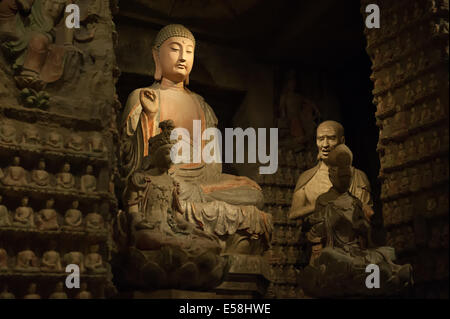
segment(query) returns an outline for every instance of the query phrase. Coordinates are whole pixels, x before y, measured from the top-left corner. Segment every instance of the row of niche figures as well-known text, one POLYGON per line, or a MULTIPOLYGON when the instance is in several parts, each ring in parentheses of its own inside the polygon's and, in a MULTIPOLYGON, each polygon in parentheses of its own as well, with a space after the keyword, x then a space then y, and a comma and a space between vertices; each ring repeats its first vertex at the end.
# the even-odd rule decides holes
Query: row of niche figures
POLYGON ((289 265, 293 265, 297 264, 299 260, 300 254, 298 247, 292 245, 290 246, 285 246, 277 244, 272 243, 268 250, 265 253, 266 259, 270 265, 275 265, 279 264, 283 265, 285 264, 289 265))
POLYGON ((266 205, 267 204, 290 205, 292 201, 293 192, 292 188, 272 186, 271 185, 263 187, 263 193, 266 205))
POLYGON ((442 193, 440 194, 432 194, 426 199, 424 203, 420 203, 425 207, 420 207, 419 201, 422 201, 421 197, 417 199, 405 198, 383 203, 383 219, 385 226, 404 224, 413 221, 415 216, 420 213, 421 216, 425 218, 430 218, 438 216, 444 216, 448 215, 449 209, 448 193, 442 193))
POLYGON ((431 163, 430 162, 400 171, 390 173, 385 175, 381 190, 381 198, 384 199, 408 193, 415 193, 421 190, 430 188, 434 185, 438 185, 449 180, 449 171, 448 162, 441 159, 437 159, 431 163))
POLYGON ((64 163, 59 173, 54 175, 46 171, 46 164, 44 159, 40 160, 36 168, 30 172, 24 169, 21 165, 21 157, 15 156, 11 164, 3 170, 0 167, 0 182, 6 186, 29 186, 41 188, 51 188, 55 187, 62 190, 73 190, 78 189, 83 192, 88 193, 97 191, 97 178, 93 175, 94 169, 92 165, 87 165, 84 173, 80 178, 78 183, 76 177, 71 172, 71 167, 69 163, 64 163))
POLYGON ((52 248, 49 250, 43 253, 41 258, 38 258, 32 250, 28 249, 18 252, 15 257, 10 257, 4 248, 0 248, 0 271, 2 272, 10 270, 16 272, 24 272, 65 273, 66 266, 70 264, 78 265, 80 269, 80 273, 88 272, 89 273, 104 273, 107 271, 101 255, 99 252, 99 244, 94 244, 89 247, 88 251, 85 255, 78 251, 72 251, 67 253, 61 258, 60 253, 52 248))
POLYGON ((73 201, 71 206, 66 212, 63 218, 54 208, 55 201, 52 198, 47 200, 45 207, 35 213, 33 208, 29 206, 29 197, 22 197, 20 206, 17 207, 14 212, 10 212, 6 206, 2 204, 2 195, 0 195, 0 227, 15 227, 31 229, 37 229, 42 231, 65 230, 71 231, 80 230, 92 231, 97 232, 105 229, 105 223, 103 217, 95 211, 88 214, 83 218, 82 212, 78 209, 79 205, 78 201, 73 201))
POLYGON ((43 128, 39 129, 34 125, 30 125, 26 126, 22 123, 14 125, 11 123, 4 121, 0 121, 0 143, 10 145, 24 145, 28 149, 33 148, 47 148, 51 150, 61 150, 79 152, 99 153, 106 152, 107 150, 104 140, 100 133, 96 132, 89 132, 88 137, 84 137, 76 133, 68 133, 64 134, 57 130, 48 130, 48 128, 43 128))
MULTIPOLYGON (((405 104, 414 103, 415 101, 424 97, 432 92, 435 92, 439 84, 435 73, 430 73, 410 82, 405 84, 403 89, 396 90, 395 94, 398 96, 403 93, 403 99, 399 101, 405 104)), ((391 88, 401 86, 405 80, 397 78, 396 72, 392 73, 390 69, 387 69, 373 74, 369 77, 374 81, 375 90, 374 88, 374 94, 380 94, 386 90, 390 90, 391 88)))
MULTIPOLYGON (((416 21, 423 18, 427 14, 431 14, 435 8, 431 6, 421 8, 416 2, 413 2, 415 7, 410 9, 409 9, 407 5, 402 6, 398 11, 387 17, 384 20, 386 24, 383 28, 367 31, 366 36, 369 48, 377 42, 382 42, 398 33, 403 28, 401 27, 407 28, 416 21)), ((448 34, 449 30, 448 22, 441 18, 430 18, 418 25, 417 30, 406 32, 403 34, 410 34, 409 39, 415 39, 425 41, 431 36, 434 36, 442 34, 448 34)), ((412 48, 414 44, 414 41, 410 41, 405 44, 404 49, 407 50, 412 48)), ((446 8, 442 9, 448 11, 448 4, 446 8)))
POLYGON ((261 185, 270 185, 291 186, 295 186, 297 179, 300 175, 302 171, 300 168, 283 167, 279 167, 275 174, 258 174, 257 179, 257 183, 261 185))
MULTIPOLYGON (((415 56, 409 56, 406 58, 395 63, 390 67, 384 70, 387 74, 395 76, 394 79, 381 76, 382 72, 374 71, 375 72, 372 76, 373 80, 377 78, 382 77, 381 81, 389 81, 388 84, 392 86, 397 86, 402 82, 415 76, 426 69, 430 66, 430 56, 426 51, 422 51, 415 56)), ((382 113, 384 108, 386 109, 393 108, 396 103, 392 100, 390 96, 386 96, 386 102, 379 96, 373 100, 379 102, 379 112, 382 113)))
POLYGON ((399 111, 392 117, 388 117, 382 120, 379 120, 379 126, 381 127, 380 134, 380 139, 385 139, 391 137, 389 135, 405 133, 409 130, 414 130, 420 127, 427 127, 446 118, 447 116, 443 107, 440 103, 440 99, 438 98, 436 103, 424 102, 420 105, 411 107, 411 109, 399 111))
MULTIPOLYGON (((63 282, 58 282, 55 287, 53 292, 49 294, 48 299, 69 299, 68 295, 65 291, 63 282)), ((43 297, 39 293, 38 287, 36 283, 30 283, 27 289, 27 293, 23 295, 22 299, 40 299, 43 297)), ((86 282, 81 282, 80 287, 74 297, 74 299, 93 299, 93 294, 88 290, 88 286, 86 282)), ((0 292, 0 299, 16 299, 16 295, 10 291, 7 285, 4 285, 2 290, 0 292)))
POLYGON ((268 287, 266 291, 266 293, 264 297, 266 299, 297 299, 304 298, 305 296, 303 291, 297 285, 293 284, 279 284, 271 282, 268 287))
MULTIPOLYGON (((380 163, 383 168, 397 167, 408 163, 439 154, 443 151, 448 151, 448 135, 443 137, 439 131, 434 130, 408 137, 404 142, 398 143, 391 143, 383 146, 384 152, 380 159, 380 163)), ((434 165, 441 165, 441 161, 439 158, 434 161, 434 165)))
POLYGON ((395 247, 396 251, 399 253, 406 251, 413 251, 417 250, 417 246, 427 247, 433 249, 448 249, 448 224, 437 223, 430 228, 426 235, 419 231, 412 226, 407 225, 390 230, 387 234, 386 241, 389 246, 395 247))

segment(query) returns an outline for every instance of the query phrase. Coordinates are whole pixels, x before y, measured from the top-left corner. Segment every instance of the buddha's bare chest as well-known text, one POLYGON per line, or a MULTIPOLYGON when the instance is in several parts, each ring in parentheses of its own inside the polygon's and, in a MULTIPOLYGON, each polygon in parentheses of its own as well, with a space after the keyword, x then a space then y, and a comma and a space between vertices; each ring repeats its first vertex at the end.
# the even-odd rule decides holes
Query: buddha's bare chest
POLYGON ((169 120, 173 120, 176 127, 185 128, 189 131, 192 137, 193 131, 193 120, 201 120, 203 112, 200 106, 193 98, 188 95, 188 93, 181 92, 161 91, 161 106, 160 121, 169 120))

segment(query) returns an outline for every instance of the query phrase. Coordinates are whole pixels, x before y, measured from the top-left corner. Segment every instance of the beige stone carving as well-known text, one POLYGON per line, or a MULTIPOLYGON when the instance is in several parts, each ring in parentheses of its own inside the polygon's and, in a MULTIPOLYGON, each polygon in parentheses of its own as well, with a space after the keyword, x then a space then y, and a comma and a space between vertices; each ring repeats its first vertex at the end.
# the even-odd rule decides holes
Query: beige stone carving
POLYGON ((34 218, 34 213, 32 208, 28 206, 29 201, 28 197, 24 197, 21 201, 21 206, 17 207, 15 211, 13 218, 13 225, 18 227, 22 227, 31 228, 35 227, 34 218))
POLYGON ((65 163, 60 173, 57 174, 57 180, 56 178, 57 187, 63 189, 73 189, 75 186, 75 180, 74 176, 70 173, 70 164, 66 163, 65 163))
MULTIPOLYGON (((5 185, 10 186, 23 186, 27 185, 28 181, 27 180, 27 174, 26 170, 22 167, 20 165, 20 157, 17 156, 13 158, 13 162, 10 166, 5 169, 3 173, 3 177, 1 177, 1 182, 5 185)), ((0 175, 1 176, 1 172, 0 175)))
POLYGON ((85 269, 89 272, 98 273, 102 273, 106 272, 106 268, 104 266, 103 261, 101 255, 97 252, 99 252, 99 245, 91 245, 89 251, 89 252, 85 257, 84 261, 85 269))
POLYGON ((24 297, 24 299, 41 299, 41 297, 38 293, 37 295, 37 287, 36 283, 31 283, 28 288, 27 293, 24 297))
POLYGON ((88 192, 86 193, 94 192, 96 191, 97 185, 97 180, 95 176, 93 174, 93 169, 92 165, 87 165, 86 169, 86 173, 81 177, 81 181, 80 186, 82 192, 88 192))
POLYGON ((39 260, 33 251, 27 249, 23 251, 22 251, 17 254, 17 259, 15 269, 16 271, 29 272, 35 272, 39 271, 39 260))
POLYGON ((58 218, 58 214, 54 208, 53 209, 54 203, 54 199, 50 199, 46 201, 46 207, 38 212, 36 218, 36 225, 39 230, 58 230, 59 228, 58 218))
POLYGON ((5 205, 2 205, 3 196, 1 194, 0 196, 0 227, 7 227, 11 225, 11 218, 8 209, 5 205))
POLYGON ((64 286, 63 282, 58 282, 53 293, 49 296, 49 299, 68 299, 68 297, 66 293, 64 291, 64 286))
POLYGON ((65 225, 63 227, 66 229, 72 230, 80 228, 82 224, 82 214, 80 210, 78 209, 79 205, 79 201, 73 201, 72 203, 72 207, 66 211, 64 218, 65 225))
POLYGON ((31 182, 35 185, 39 187, 46 187, 50 186, 50 174, 45 170, 46 168, 45 160, 41 159, 38 164, 38 168, 32 171, 31 174, 31 182))

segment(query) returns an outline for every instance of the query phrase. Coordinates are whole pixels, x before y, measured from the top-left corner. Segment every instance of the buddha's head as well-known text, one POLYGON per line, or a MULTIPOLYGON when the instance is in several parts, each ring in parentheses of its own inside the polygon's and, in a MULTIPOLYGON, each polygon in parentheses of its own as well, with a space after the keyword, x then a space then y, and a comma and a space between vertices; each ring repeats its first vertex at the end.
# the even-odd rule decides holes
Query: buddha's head
POLYGON ((27 206, 29 201, 29 198, 27 197, 23 197, 21 201, 22 206, 27 206))
POLYGON ((166 26, 159 31, 154 41, 153 48, 153 56, 155 64, 155 71, 154 78, 158 81, 165 78, 175 83, 185 82, 183 84, 189 84, 189 75, 192 69, 194 60, 195 39, 192 33, 184 26, 177 24, 172 24, 166 26))
POLYGON ((46 203, 46 207, 48 208, 52 208, 54 204, 54 199, 50 198, 52 199, 47 200, 46 203))
POLYGON ((353 155, 349 148, 344 144, 340 144, 333 149, 330 153, 328 157, 329 173, 329 177, 332 184, 335 189, 342 193, 346 192, 349 188, 351 184, 352 175, 351 166, 353 155))
POLYGON ((37 290, 37 286, 36 283, 31 283, 28 289, 28 293, 31 294, 35 294, 37 290))
POLYGON ((92 165, 87 165, 86 169, 86 173, 89 175, 91 175, 93 173, 93 169, 92 165))
POLYGON ((44 159, 42 159, 39 161, 38 168, 41 170, 45 170, 46 166, 44 159))
POLYGON ((76 200, 72 202, 72 208, 77 209, 79 206, 79 202, 76 200))
POLYGON ((69 163, 65 163, 63 166, 63 172, 66 173, 70 172, 70 165, 69 163))
POLYGON ((13 158, 13 165, 15 166, 19 166, 20 164, 20 157, 16 156, 13 158))
POLYGON ((323 121, 317 128, 316 141, 318 149, 318 160, 326 160, 328 157, 330 152, 338 145, 345 143, 344 133, 344 129, 342 125, 335 121, 323 121))

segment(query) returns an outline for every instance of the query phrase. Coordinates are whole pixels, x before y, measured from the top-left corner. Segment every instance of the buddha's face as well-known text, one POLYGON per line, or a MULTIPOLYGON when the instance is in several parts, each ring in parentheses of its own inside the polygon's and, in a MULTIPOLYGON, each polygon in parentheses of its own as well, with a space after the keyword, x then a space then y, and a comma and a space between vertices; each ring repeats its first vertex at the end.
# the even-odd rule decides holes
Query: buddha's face
POLYGON ((51 199, 49 200, 48 200, 46 204, 47 208, 49 208, 53 207, 54 203, 54 201, 55 200, 51 199))
POLYGON ((14 157, 13 162, 14 165, 17 166, 20 164, 20 158, 18 157, 14 157))
POLYGON ((168 39, 160 46, 158 54, 162 77, 176 83, 183 82, 191 72, 194 60, 194 44, 192 40, 182 37, 172 37, 168 39))
POLYGON ((63 171, 67 173, 70 172, 70 165, 69 164, 65 164, 63 167, 63 171))
POLYGON ((90 165, 88 165, 86 169, 86 173, 88 174, 92 174, 93 170, 93 167, 90 165))
POLYGON ((350 166, 346 166, 342 167, 333 166, 329 168, 329 177, 332 184, 338 191, 342 193, 346 192, 349 188, 351 183, 352 175, 351 171, 350 166))
POLYGON ((30 200, 26 197, 22 199, 22 206, 27 206, 29 201, 30 200))
POLYGON ((44 161, 40 161, 39 164, 39 168, 40 170, 44 170, 46 166, 44 161))
POLYGON ((334 126, 325 124, 326 125, 320 125, 317 130, 317 136, 316 141, 318 149, 318 155, 319 159, 324 159, 328 158, 329 153, 338 145, 344 142, 344 137, 340 135, 336 128, 334 126))
POLYGON ((77 201, 73 201, 72 203, 72 207, 75 209, 77 209, 79 206, 79 202, 77 201))

